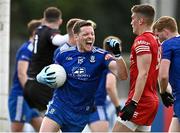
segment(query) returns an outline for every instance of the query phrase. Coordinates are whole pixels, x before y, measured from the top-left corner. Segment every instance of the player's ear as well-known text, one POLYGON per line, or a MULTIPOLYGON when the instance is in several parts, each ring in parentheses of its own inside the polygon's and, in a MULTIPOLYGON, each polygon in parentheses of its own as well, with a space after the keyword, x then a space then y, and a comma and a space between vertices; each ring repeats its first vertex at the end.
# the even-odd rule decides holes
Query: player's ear
POLYGON ((59 25, 61 25, 63 21, 63 19, 59 19, 59 25))
POLYGON ((78 34, 74 34, 74 40, 77 41, 78 39, 78 34))
POLYGON ((139 18, 139 23, 141 26, 144 22, 144 19, 143 18, 139 18))
POLYGON ((169 34, 169 30, 165 28, 161 31, 165 32, 166 35, 169 34))

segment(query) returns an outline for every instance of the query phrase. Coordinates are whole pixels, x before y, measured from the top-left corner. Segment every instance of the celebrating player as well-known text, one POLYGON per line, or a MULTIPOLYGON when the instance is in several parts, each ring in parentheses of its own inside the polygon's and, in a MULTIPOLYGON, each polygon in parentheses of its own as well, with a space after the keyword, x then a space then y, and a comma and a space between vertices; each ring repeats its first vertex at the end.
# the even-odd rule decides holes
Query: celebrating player
MULTIPOLYGON (((106 103, 107 93, 115 106, 116 111, 117 115, 119 113, 121 108, 120 106, 119 99, 117 93, 116 80, 116 76, 107 69, 106 69, 101 76, 99 85, 96 92, 95 99, 95 105, 97 106, 97 110, 90 116, 90 120, 89 125, 91 131, 94 132, 108 132, 109 128, 108 114, 107 109, 106 103)), ((121 44, 121 40, 117 37, 113 36, 109 36, 105 38, 103 42, 103 49, 104 49, 108 51, 112 54, 113 54, 111 47, 109 47, 110 44, 113 45, 117 44, 116 43, 120 45, 120 55, 122 51, 121 44)))
POLYGON ((56 56, 56 62, 64 67, 66 71, 67 75, 67 79, 65 83, 62 87, 55 89, 54 95, 52 101, 48 104, 48 109, 43 120, 40 131, 43 132, 57 132, 60 128, 64 132, 68 132, 72 131, 75 132, 79 132, 83 130, 86 124, 88 124, 90 114, 95 111, 94 100, 95 93, 97 88, 99 84, 99 81, 103 71, 108 68, 117 76, 121 79, 127 79, 127 71, 125 63, 121 55, 120 56, 119 44, 108 44, 113 50, 115 57, 109 54, 105 51, 99 48, 93 47, 95 39, 94 29, 91 23, 84 20, 79 21, 74 25, 73 30, 77 44, 77 47, 72 47, 67 50, 60 53, 56 56))

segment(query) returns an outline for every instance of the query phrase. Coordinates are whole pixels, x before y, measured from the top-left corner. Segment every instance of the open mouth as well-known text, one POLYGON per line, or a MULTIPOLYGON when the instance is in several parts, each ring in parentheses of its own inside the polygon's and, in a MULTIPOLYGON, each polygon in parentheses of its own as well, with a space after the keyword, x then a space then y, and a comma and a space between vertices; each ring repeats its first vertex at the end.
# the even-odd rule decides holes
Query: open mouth
POLYGON ((92 43, 92 41, 87 41, 86 44, 88 46, 92 46, 93 41, 92 43))

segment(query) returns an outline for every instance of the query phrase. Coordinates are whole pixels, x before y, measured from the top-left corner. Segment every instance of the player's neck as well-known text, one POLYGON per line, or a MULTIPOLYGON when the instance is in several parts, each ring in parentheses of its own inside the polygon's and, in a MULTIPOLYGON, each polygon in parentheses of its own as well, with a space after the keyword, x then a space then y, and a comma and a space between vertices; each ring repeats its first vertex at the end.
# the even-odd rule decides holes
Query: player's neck
POLYGON ((69 37, 69 39, 68 43, 72 46, 76 46, 76 43, 73 37, 69 37))
POLYGON ((147 27, 143 26, 145 27, 140 28, 139 33, 139 35, 143 34, 145 32, 152 32, 152 30, 150 26, 145 26, 147 27))
POLYGON ((53 29, 59 29, 59 25, 58 25, 55 23, 45 23, 45 25, 53 29))
POLYGON ((179 36, 179 33, 177 32, 172 32, 174 33, 170 33, 168 37, 168 39, 178 36, 179 36))

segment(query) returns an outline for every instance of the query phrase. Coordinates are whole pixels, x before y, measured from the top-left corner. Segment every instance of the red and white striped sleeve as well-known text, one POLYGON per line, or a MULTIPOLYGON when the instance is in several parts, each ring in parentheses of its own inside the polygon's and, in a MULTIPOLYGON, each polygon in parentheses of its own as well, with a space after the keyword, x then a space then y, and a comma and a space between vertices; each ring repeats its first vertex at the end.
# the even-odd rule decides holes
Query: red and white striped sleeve
POLYGON ((144 40, 140 40, 142 39, 136 41, 135 51, 137 55, 140 54, 142 54, 151 53, 150 44, 148 41, 144 40))

